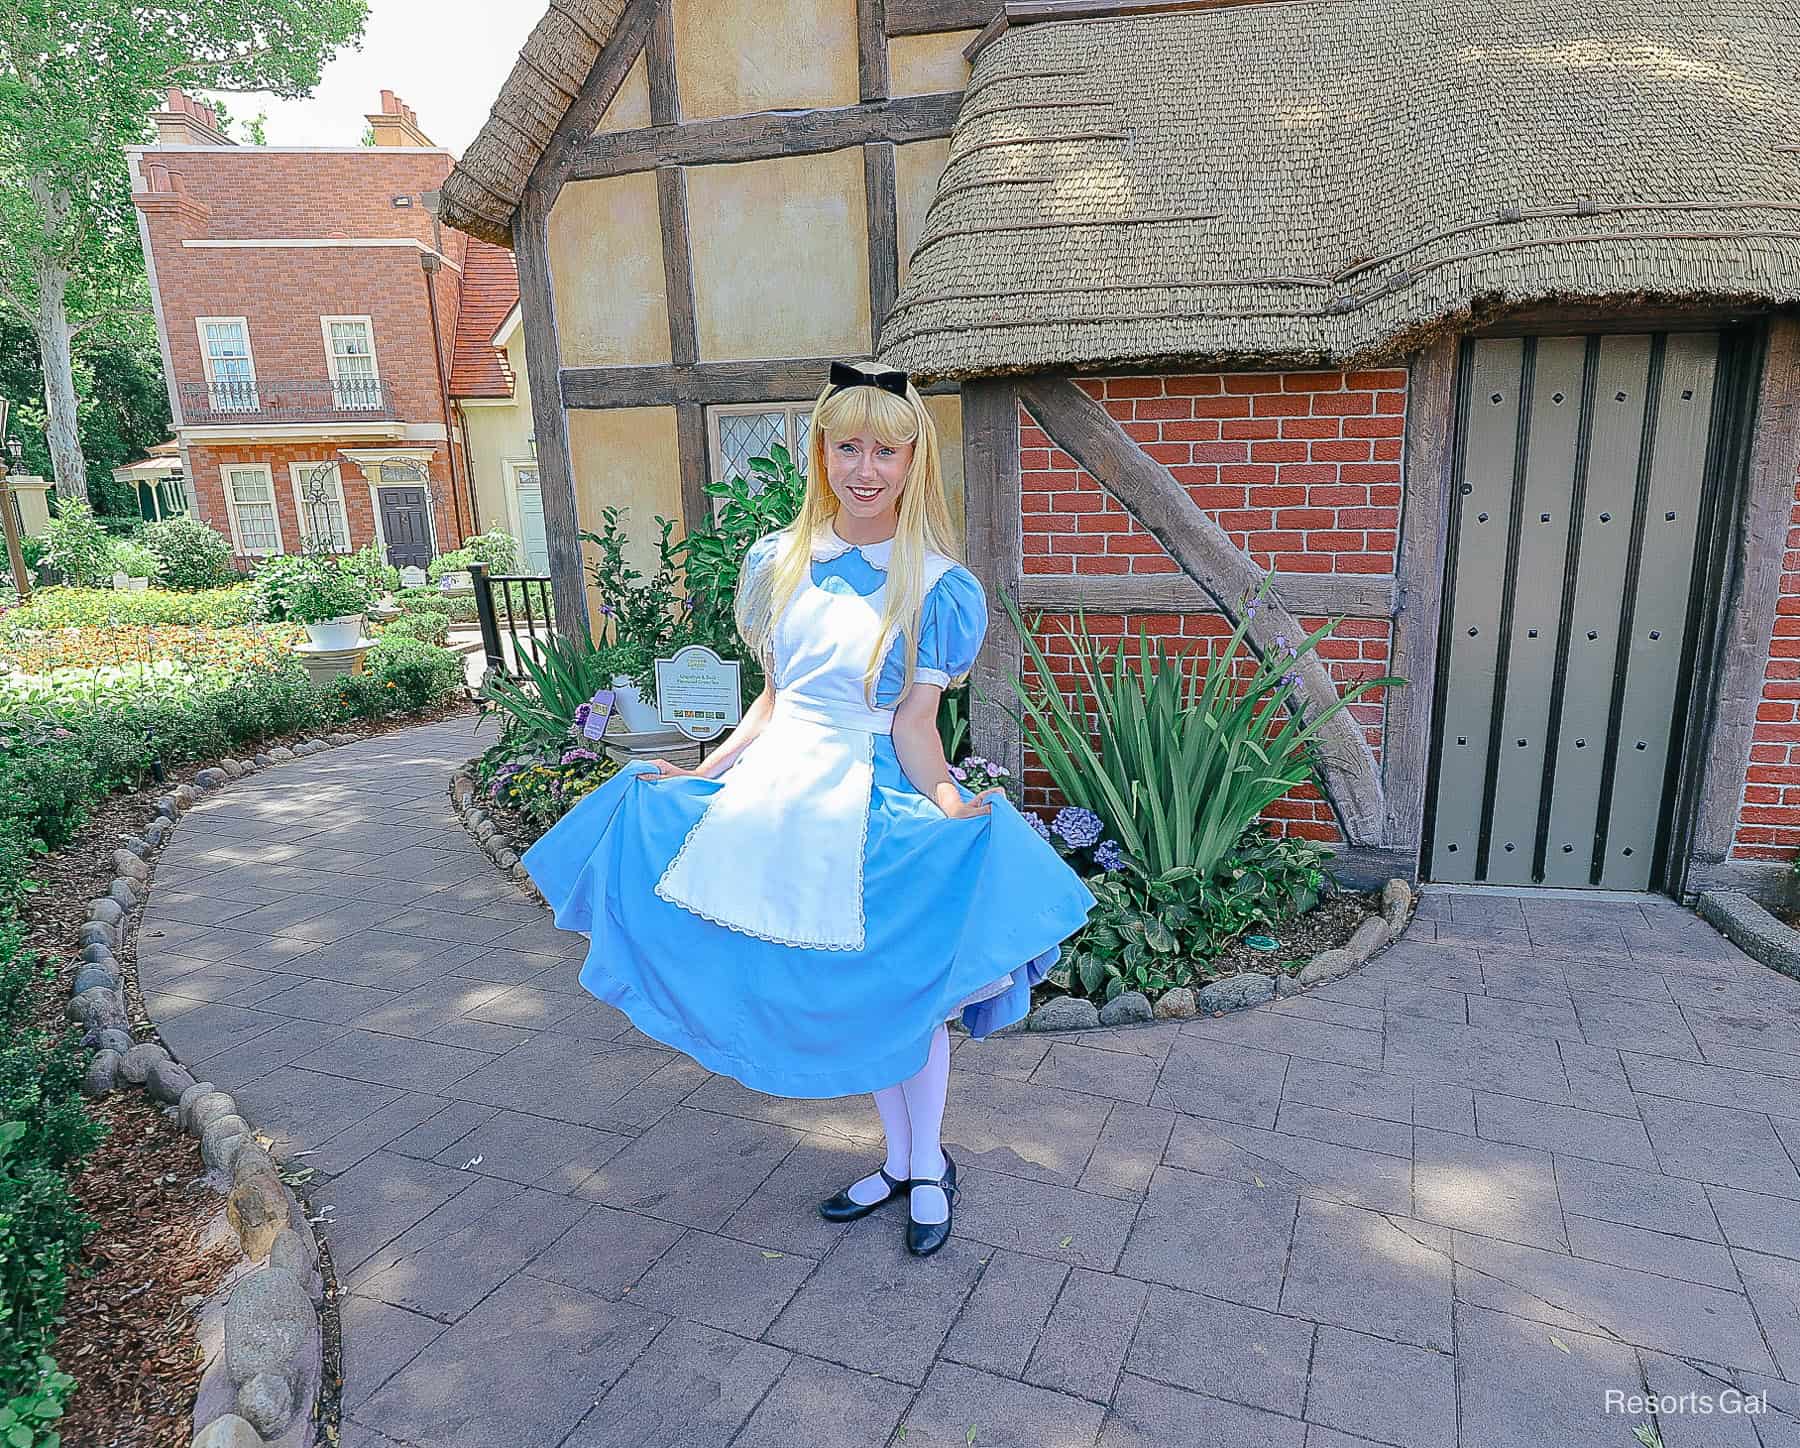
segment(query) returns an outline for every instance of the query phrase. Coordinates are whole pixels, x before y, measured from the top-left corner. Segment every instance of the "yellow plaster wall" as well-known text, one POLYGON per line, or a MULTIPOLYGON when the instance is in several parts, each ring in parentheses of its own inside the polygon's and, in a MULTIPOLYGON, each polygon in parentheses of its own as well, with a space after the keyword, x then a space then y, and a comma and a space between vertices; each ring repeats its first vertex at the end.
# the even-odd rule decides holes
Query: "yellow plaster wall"
POLYGON ((951 394, 925 397, 925 405, 936 426, 941 447, 940 463, 948 509, 956 528, 958 541, 966 545, 966 535, 962 428, 960 412, 960 397, 951 394))
POLYGON ((895 147, 897 227, 900 279, 903 285, 910 270, 910 258, 923 229, 928 209, 949 154, 949 139, 945 138, 902 145, 895 147))
POLYGON ((916 95, 960 91, 967 85, 971 67, 961 51, 980 32, 972 29, 924 35, 889 37, 890 95, 916 95))
POLYGON ((856 104, 859 99, 856 0, 674 0, 675 57, 681 113, 688 118, 734 115, 768 110, 856 104))
POLYGON ((655 174, 649 172, 595 180, 570 182, 563 187, 548 218, 548 248, 563 365, 567 367, 669 363, 671 354, 655 174))
POLYGON ((610 102, 595 130, 595 134, 633 130, 651 125, 646 61, 641 55, 630 69, 626 78, 610 102))
POLYGON ((703 361, 866 353, 871 345, 866 208, 860 147, 832 153, 688 169, 689 233, 694 272, 700 355, 703 361))
MULTIPOLYGON (((608 409, 569 409, 567 419, 578 516, 582 529, 599 533, 604 523, 603 508, 612 505, 627 510, 620 522, 629 539, 625 556, 646 578, 655 574, 658 564, 656 514, 676 519, 675 538, 683 534, 675 411, 670 407, 608 409)), ((598 556, 592 544, 583 544, 584 566, 591 566, 598 556)), ((597 630, 599 622, 590 580, 589 594, 591 622, 597 630)))
POLYGON ((493 405, 465 401, 462 407, 482 529, 501 528, 517 538, 519 530, 507 463, 530 463, 533 426, 522 327, 515 329, 505 351, 515 376, 514 396, 508 403, 493 405))

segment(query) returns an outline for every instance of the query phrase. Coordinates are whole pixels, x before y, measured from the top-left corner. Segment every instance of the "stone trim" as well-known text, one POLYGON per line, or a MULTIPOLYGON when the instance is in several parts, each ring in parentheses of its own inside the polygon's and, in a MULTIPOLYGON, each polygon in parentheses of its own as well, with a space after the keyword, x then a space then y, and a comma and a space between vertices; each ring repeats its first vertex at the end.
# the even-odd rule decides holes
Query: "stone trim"
POLYGON ((242 1253, 221 1291, 196 1314, 198 1342, 208 1357, 195 1405, 193 1448, 299 1448, 311 1442, 325 1366, 321 1319, 329 1262, 310 1226, 307 1211, 231 1095, 193 1077, 158 1040, 132 1041, 125 1002, 128 973, 117 957, 136 930, 150 889, 153 861, 181 819, 202 797, 281 763, 361 741, 356 735, 335 733, 202 769, 157 802, 155 819, 113 854, 115 876, 107 895, 91 901, 79 934, 82 958, 64 1014, 84 1029, 83 1045, 93 1050, 81 1088, 91 1099, 128 1086, 141 1087, 198 1142, 209 1182, 226 1195, 226 1205, 211 1229, 217 1241, 235 1236, 242 1253))
POLYGON ((1705 890, 1699 895, 1697 907, 1699 915, 1747 955, 1784 974, 1800 980, 1800 932, 1790 927, 1747 894, 1728 890, 1705 890))

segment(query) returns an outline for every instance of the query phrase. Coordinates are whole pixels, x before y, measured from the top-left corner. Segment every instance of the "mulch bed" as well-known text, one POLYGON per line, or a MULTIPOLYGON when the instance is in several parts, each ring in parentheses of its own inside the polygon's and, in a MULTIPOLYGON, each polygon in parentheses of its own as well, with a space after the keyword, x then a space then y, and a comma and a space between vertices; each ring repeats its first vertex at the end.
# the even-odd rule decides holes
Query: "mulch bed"
MULTIPOLYGON (((221 1252, 203 1252, 202 1232, 222 1209, 224 1198, 206 1185, 197 1143, 140 1091, 128 1088, 89 1105, 90 1113, 110 1124, 110 1134, 71 1180, 84 1209, 97 1223, 70 1278, 57 1354, 59 1366, 79 1381, 59 1429, 68 1448, 177 1448, 191 1441, 191 1411, 203 1369, 191 1315, 239 1257, 234 1236, 221 1252)), ((126 836, 139 833, 154 815, 155 802, 206 765, 197 762, 172 772, 164 783, 102 800, 68 847, 35 863, 32 874, 40 885, 24 909, 27 948, 58 967, 36 1002, 35 1022, 60 1033, 69 986, 78 967, 75 943, 90 900, 107 893, 113 877, 112 855, 126 836)), ((151 1039, 136 978, 134 940, 118 954, 135 1039, 151 1039)), ((373 724, 361 723, 349 731, 366 738, 473 713, 460 701, 435 712, 373 724)))
POLYGON ((1257 950, 1237 940, 1212 962, 1209 978, 1224 978, 1244 972, 1294 975, 1318 953, 1343 946, 1365 919, 1381 913, 1381 891, 1359 893, 1345 890, 1320 903, 1314 909, 1260 933, 1278 942, 1275 950, 1257 950))

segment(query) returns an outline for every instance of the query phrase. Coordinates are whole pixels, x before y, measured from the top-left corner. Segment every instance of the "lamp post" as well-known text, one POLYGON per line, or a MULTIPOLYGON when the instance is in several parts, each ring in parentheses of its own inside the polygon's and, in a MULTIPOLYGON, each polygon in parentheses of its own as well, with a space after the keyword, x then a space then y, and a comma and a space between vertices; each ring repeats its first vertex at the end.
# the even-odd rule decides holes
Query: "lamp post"
MULTIPOLYGON (((7 474, 18 469, 22 456, 22 442, 17 438, 5 440, 4 458, 0 460, 0 522, 3 526, 7 553, 15 588, 21 603, 30 598, 30 579, 25 567, 21 545, 19 520, 7 474)), ((7 400, 0 397, 0 438, 4 438, 7 409, 7 400)))

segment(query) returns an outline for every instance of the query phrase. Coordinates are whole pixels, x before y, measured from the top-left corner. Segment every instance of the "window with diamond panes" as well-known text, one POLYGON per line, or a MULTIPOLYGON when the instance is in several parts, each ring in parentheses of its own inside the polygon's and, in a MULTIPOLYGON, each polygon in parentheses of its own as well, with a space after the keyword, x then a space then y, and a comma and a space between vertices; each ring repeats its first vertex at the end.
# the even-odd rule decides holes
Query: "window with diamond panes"
POLYGON ((714 414, 715 444, 715 481, 723 481, 738 477, 744 478, 755 492, 761 489, 761 481, 751 473, 749 465, 752 458, 769 456, 771 445, 779 444, 787 448, 797 470, 804 474, 806 470, 806 450, 812 403, 769 409, 716 409, 714 414))

